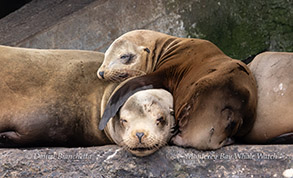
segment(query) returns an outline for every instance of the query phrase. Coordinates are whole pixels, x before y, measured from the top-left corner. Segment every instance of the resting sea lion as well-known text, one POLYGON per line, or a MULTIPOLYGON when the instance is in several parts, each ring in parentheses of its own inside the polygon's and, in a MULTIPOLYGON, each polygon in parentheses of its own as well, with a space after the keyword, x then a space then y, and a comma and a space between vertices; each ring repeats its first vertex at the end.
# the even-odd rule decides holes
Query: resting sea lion
POLYGON ((221 147, 227 143, 233 136, 243 136, 249 132, 254 122, 257 99, 257 92, 255 80, 248 67, 240 61, 232 59, 224 54, 220 49, 210 42, 205 40, 195 39, 179 38, 161 33, 148 30, 136 30, 127 33, 116 39, 106 52, 104 61, 98 72, 99 77, 112 80, 122 80, 128 76, 147 74, 130 80, 115 93, 109 101, 100 124, 100 129, 103 129, 109 118, 113 117, 127 98, 137 91, 152 88, 161 88, 165 89, 173 94, 174 100, 175 117, 179 125, 179 132, 173 140, 175 144, 183 146, 190 146, 200 149, 216 149, 221 147))
POLYGON ((172 135, 171 133, 175 125, 175 119, 173 115, 173 98, 171 94, 165 90, 159 89, 152 89, 148 90, 144 90, 149 92, 140 91, 130 97, 121 108, 118 115, 115 116, 116 118, 111 119, 105 128, 107 136, 109 134, 114 142, 124 147, 133 154, 137 156, 145 156, 150 154, 154 152, 163 146, 167 144, 170 139, 172 135), (114 137, 110 135, 120 135, 114 137))
MULTIPOLYGON (((120 112, 123 117, 119 123, 119 119, 109 123, 105 132, 98 129, 98 125, 102 111, 100 107, 103 108, 114 89, 121 87, 117 83, 99 80, 96 75, 97 68, 101 65, 104 56, 102 53, 85 51, 71 50, 44 50, 19 48, 0 46, 0 137, 0 147, 41 146, 86 146, 103 145, 112 143, 116 143, 126 148, 131 152, 139 156, 145 156, 152 153, 165 144, 170 139, 174 118, 170 113, 172 106, 173 99, 171 94, 163 90, 146 90, 129 98, 120 112), (133 112, 129 112, 130 108, 133 112)), ((118 114, 115 118, 120 118, 118 114)))
MULTIPOLYGON (((246 137, 246 141, 251 143, 264 143, 269 142, 276 137, 282 135, 290 139, 284 141, 293 143, 293 73, 293 53, 279 52, 266 52, 256 56, 253 60, 249 65, 250 70, 252 71, 255 76, 257 82, 258 88, 258 96, 257 115, 256 120, 252 129, 246 137)), ((281 139, 278 138, 276 141, 281 139)))

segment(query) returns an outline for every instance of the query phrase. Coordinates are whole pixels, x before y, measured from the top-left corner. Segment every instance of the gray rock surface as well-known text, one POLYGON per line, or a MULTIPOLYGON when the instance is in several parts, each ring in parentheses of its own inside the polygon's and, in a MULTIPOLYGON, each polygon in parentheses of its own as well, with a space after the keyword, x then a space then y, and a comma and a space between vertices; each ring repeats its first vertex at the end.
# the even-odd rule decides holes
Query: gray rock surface
POLYGON ((164 9, 164 5, 162 1, 144 0, 133 1, 123 0, 97 0, 87 5, 86 3, 81 4, 82 0, 53 0, 49 1, 51 5, 46 9, 42 9, 44 5, 39 4, 48 4, 47 0, 34 0, 33 2, 5 18, 0 20, 0 44, 4 44, 16 46, 39 48, 47 48, 80 49, 95 50, 104 52, 115 38, 128 31, 141 28, 157 30, 174 35, 181 36, 185 36, 184 30, 182 24, 176 20, 180 16, 173 14, 167 15, 164 9), (77 6, 76 4, 80 5, 75 12, 69 11, 66 6, 77 6), (37 7, 36 12, 31 10, 33 6, 37 7), (14 26, 19 30, 12 31, 14 26), (55 17, 47 19, 51 14, 55 17), (38 33, 31 32, 39 29, 38 33), (21 33, 21 29, 26 31, 21 33), (22 19, 18 20, 21 15, 22 19), (40 28, 37 24, 41 24, 40 28), (22 39, 24 35, 26 39, 22 39), (83 8, 79 7, 83 5, 83 8))
POLYGON ((55 25, 60 22, 64 18, 79 10, 89 4, 96 0, 52 0, 48 1, 44 0, 34 0, 13 13, 4 18, 0 20, 0 38, 1 44, 6 45, 10 45, 14 46, 25 41, 29 38, 33 38, 33 36, 44 31, 48 28, 55 25))
POLYGON ((122 34, 130 30, 143 28, 159 31, 181 37, 194 37, 208 39, 217 45, 228 55, 235 58, 243 59, 252 54, 255 54, 263 50, 278 51, 293 51, 293 20, 293 0, 271 0, 267 1, 259 0, 207 0, 203 1, 199 0, 137 0, 133 1, 125 0, 37 0, 33 1, 14 13, 0 20, 0 44, 4 44, 18 46, 40 48, 62 48, 96 50, 104 52, 112 41, 122 34))
POLYGON ((190 148, 182 148, 174 146, 166 146, 154 154, 147 157, 140 158, 132 155, 116 145, 109 145, 108 146, 81 148, 44 148, 22 149, 0 149, 0 177, 37 177, 41 176, 56 177, 89 177, 155 177, 211 177, 281 177, 284 175, 289 175, 293 176, 292 167, 293 169, 293 145, 282 145, 274 146, 268 145, 264 146, 256 145, 238 145, 230 146, 214 151, 200 151, 190 148))

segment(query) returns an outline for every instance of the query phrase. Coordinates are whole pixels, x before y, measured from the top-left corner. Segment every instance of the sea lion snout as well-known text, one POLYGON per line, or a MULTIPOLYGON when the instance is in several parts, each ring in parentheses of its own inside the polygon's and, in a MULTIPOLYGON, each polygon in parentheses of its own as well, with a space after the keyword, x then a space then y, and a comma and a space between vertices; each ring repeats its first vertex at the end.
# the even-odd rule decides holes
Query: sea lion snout
POLYGON ((139 140, 139 143, 143 142, 142 141, 142 137, 145 135, 144 132, 136 132, 136 135, 139 140))

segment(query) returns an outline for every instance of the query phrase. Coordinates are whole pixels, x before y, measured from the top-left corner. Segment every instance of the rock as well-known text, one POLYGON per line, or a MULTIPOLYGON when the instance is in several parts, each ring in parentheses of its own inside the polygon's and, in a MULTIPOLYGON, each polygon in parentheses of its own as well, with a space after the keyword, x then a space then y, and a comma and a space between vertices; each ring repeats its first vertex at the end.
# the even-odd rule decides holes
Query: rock
POLYGON ((52 0, 48 1, 44 0, 34 0, 17 11, 0 20, 0 44, 26 47, 41 48, 62 48, 96 50, 103 52, 107 49, 111 42, 119 36, 128 31, 141 28, 154 30, 181 37, 190 37, 203 38, 211 41, 217 45, 228 55, 234 58, 242 59, 265 50, 276 51, 293 51, 293 21, 287 19, 293 19, 293 1, 285 0, 256 1, 252 0, 220 0, 216 1, 210 0, 203 1, 197 0, 160 0, 156 1, 148 0, 139 0, 135 1, 121 0, 52 0))
POLYGON ((185 36, 182 24, 175 20, 180 17, 176 14, 166 15, 164 10, 164 6, 161 1, 143 0, 136 1, 120 0, 96 0, 91 3, 80 3, 84 0, 74 0, 74 4, 69 0, 51 0, 50 3, 45 0, 33 1, 14 13, 0 20, 0 44, 36 48, 48 48, 79 49, 96 50, 102 52, 106 50, 112 41, 122 34, 133 29, 143 28, 157 30, 174 35, 185 36), (65 9, 68 4, 76 6, 82 4, 84 8, 78 8, 74 13, 65 9), (44 9, 45 5, 42 4, 54 4, 48 7, 48 9, 44 9), (17 40, 13 35, 20 36, 17 40), (53 18, 47 12, 53 13, 53 18), (20 16, 22 20, 17 20, 20 16), (40 23, 40 27, 35 25, 40 23), (33 8, 34 12, 30 13, 33 8), (24 40, 21 36, 25 36, 24 40))
POLYGON ((217 45, 228 55, 234 58, 243 59, 250 55, 258 53, 264 50, 271 51, 282 51, 293 52, 293 46, 293 21, 287 20, 293 18, 293 1, 283 0, 258 1, 252 0, 221 0, 215 1, 209 0, 205 1, 195 0, 171 0, 173 1, 165 0, 163 1, 168 12, 169 12, 181 15, 179 20, 183 21, 184 28, 188 36, 192 37, 203 38, 211 41, 217 45))
POLYGON ((106 145, 108 146, 81 148, 43 148, 21 149, 0 149, 0 177, 35 177, 40 176, 49 177, 53 176, 76 177, 128 177, 255 177, 281 177, 283 174, 287 176, 292 176, 293 160, 293 145, 240 145, 228 146, 215 151, 200 151, 190 148, 182 148, 175 146, 166 146, 154 154, 147 157, 135 157, 121 148, 115 145, 106 145))
POLYGON ((21 43, 32 37, 38 33, 43 31, 50 27, 55 25, 61 21, 65 17, 79 10, 95 0, 52 0, 48 1, 44 0, 34 0, 13 13, 0 20, 0 44, 5 45, 10 45, 15 46, 19 43, 21 43))

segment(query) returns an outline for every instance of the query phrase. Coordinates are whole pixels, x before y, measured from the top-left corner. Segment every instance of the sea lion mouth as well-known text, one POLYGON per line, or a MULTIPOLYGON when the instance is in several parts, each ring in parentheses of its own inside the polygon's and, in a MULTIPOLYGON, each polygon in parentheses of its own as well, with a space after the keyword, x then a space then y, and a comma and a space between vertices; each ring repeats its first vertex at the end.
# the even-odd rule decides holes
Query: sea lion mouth
POLYGON ((111 72, 106 75, 108 76, 104 76, 106 80, 107 79, 114 81, 118 81, 120 82, 132 77, 137 76, 141 76, 146 74, 146 72, 138 70, 134 70, 126 69, 128 70, 124 69, 126 70, 122 69, 124 70, 117 70, 111 71, 111 72))
POLYGON ((149 147, 141 147, 129 148, 129 150, 133 151, 137 151, 141 152, 154 150, 159 148, 159 145, 157 144, 153 145, 155 146, 149 147))
POLYGON ((124 79, 129 77, 129 74, 125 73, 123 74, 121 74, 117 77, 122 78, 124 79))

